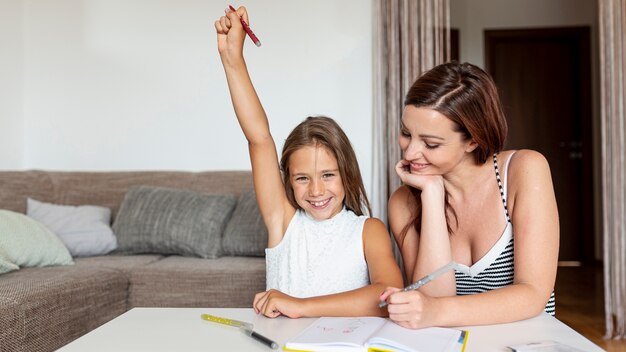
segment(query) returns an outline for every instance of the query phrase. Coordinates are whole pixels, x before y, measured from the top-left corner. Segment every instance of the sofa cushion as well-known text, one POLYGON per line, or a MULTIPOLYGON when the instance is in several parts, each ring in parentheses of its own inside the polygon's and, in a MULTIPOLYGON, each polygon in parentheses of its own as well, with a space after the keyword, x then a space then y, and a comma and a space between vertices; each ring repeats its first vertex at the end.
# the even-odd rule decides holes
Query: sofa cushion
POLYGON ((221 243, 221 236, 227 221, 231 214, 236 202, 236 197, 229 195, 211 195, 184 190, 145 186, 132 187, 124 198, 113 227, 118 239, 118 253, 142 253, 175 254, 186 256, 195 256, 205 258, 216 258, 220 256, 221 243))
POLYGON ((110 226, 111 210, 104 207, 88 205, 77 206, 52 204, 38 201, 34 199, 27 198, 27 215, 43 224, 58 236, 68 249, 72 256, 93 256, 106 254, 117 248, 117 242, 110 226))
POLYGON ((0 172, 0 204, 20 203, 17 211, 25 212, 26 202, 25 195, 42 201, 59 204, 76 205, 86 204, 103 206, 111 209, 113 221, 128 190, 134 186, 146 185, 177 189, 184 189, 211 194, 232 194, 237 196, 243 191, 249 189, 252 185, 251 171, 211 171, 199 172, 177 171, 123 171, 101 172, 57 172, 43 171, 38 174, 26 175, 22 172, 11 173, 7 176, 3 176, 7 172, 0 172), (27 180, 19 180, 27 176, 27 180), (51 186, 51 194, 47 186, 51 186))
POLYGON ((0 351, 23 351, 24 339, 24 328, 25 322, 24 311, 20 309, 14 299, 7 298, 0 296, 0 310, 3 314, 0 314, 0 351))
POLYGON ((205 259, 176 256, 171 256, 145 266, 138 267, 131 272, 131 282, 129 298, 129 308, 136 307, 251 307, 255 293, 265 291, 265 258, 245 257, 222 257, 218 259, 205 259))
POLYGON ((54 199, 55 193, 54 185, 49 172, 43 171, 2 171, 0 174, 0 208, 14 211, 22 213, 26 213, 26 198, 31 197, 44 200, 50 200, 54 199))
POLYGON ((52 232, 39 222, 30 218, 23 214, 5 210, 0 210, 0 274, 11 271, 16 270, 20 267, 38 267, 58 265, 68 265, 73 264, 72 258, 66 247, 52 232))
POLYGON ((142 266, 153 263, 165 257, 164 256, 152 254, 130 255, 124 255, 111 254, 103 256, 83 257, 74 259, 76 265, 78 265, 84 268, 105 268, 113 270, 123 274, 127 277, 130 277, 130 272, 135 269, 142 266))
POLYGON ((127 307, 128 277, 114 270, 94 267, 86 268, 79 265, 38 268, 27 268, 2 275, 0 279, 0 337, 0 351, 16 351, 20 352, 43 351, 53 351, 103 324, 126 311, 127 307))
POLYGON ((225 229, 222 239, 222 254, 232 256, 264 256, 268 240, 268 232, 261 216, 257 203, 256 196, 254 190, 250 190, 241 194, 239 198, 235 209, 225 229))

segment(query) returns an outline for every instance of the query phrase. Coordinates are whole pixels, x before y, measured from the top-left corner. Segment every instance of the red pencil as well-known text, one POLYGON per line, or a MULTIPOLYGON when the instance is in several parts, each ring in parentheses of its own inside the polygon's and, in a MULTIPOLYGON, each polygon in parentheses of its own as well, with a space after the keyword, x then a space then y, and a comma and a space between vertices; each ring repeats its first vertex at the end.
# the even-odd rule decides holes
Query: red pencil
MULTIPOLYGON (((249 26, 240 15, 240 21, 245 31, 253 41, 256 46, 258 47, 262 46, 260 41, 253 32, 249 26)), ((231 5, 229 5, 230 10, 236 13, 236 9, 231 5)))

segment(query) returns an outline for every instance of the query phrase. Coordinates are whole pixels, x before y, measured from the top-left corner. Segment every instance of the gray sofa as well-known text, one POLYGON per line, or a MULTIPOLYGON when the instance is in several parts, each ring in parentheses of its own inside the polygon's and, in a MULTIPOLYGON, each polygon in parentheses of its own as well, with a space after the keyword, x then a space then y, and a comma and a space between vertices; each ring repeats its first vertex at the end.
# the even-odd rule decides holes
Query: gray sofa
MULTIPOLYGON (((128 255, 110 254, 102 256, 74 258, 74 265, 36 268, 26 268, 0 275, 0 351, 53 351, 134 307, 250 307, 255 293, 265 289, 265 261, 259 252, 254 256, 222 254, 219 258, 211 259, 154 253, 128 255)), ((113 221, 130 186, 145 185, 189 190, 211 194, 232 194, 240 200, 252 187, 251 173, 246 171, 184 172, 151 171, 147 172, 82 172, 4 171, 0 174, 0 209, 25 213, 27 197, 44 202, 68 205, 97 205, 111 208, 113 221)), ((259 214, 249 210, 233 211, 229 222, 247 221, 249 232, 251 226, 257 226, 259 234, 264 230, 259 214)), ((258 237, 248 239, 258 242, 258 237)))

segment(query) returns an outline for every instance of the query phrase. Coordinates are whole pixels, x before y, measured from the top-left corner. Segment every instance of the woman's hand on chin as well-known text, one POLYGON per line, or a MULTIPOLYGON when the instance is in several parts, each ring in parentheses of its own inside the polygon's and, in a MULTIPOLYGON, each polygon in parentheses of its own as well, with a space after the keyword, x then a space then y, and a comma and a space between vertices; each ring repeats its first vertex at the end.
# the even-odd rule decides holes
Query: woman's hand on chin
POLYGON ((433 175, 412 173, 410 169, 410 162, 406 160, 402 159, 396 165, 395 169, 401 180, 405 184, 412 187, 422 190, 422 191, 439 190, 443 191, 444 189, 443 177, 440 175, 433 175))

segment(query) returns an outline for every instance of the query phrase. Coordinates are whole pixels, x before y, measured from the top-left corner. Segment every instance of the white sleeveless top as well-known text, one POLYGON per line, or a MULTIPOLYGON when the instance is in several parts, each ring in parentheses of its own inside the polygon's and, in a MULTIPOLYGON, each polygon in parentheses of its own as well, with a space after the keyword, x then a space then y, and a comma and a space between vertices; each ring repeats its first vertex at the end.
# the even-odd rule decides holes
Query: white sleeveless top
POLYGON ((364 254, 362 233, 367 216, 359 216, 344 207, 342 211, 330 219, 320 221, 316 220, 301 210, 297 210, 289 225, 281 242, 275 247, 266 249, 266 278, 267 290, 275 289, 294 297, 302 298, 339 293, 363 287, 369 284, 369 276, 364 254))

